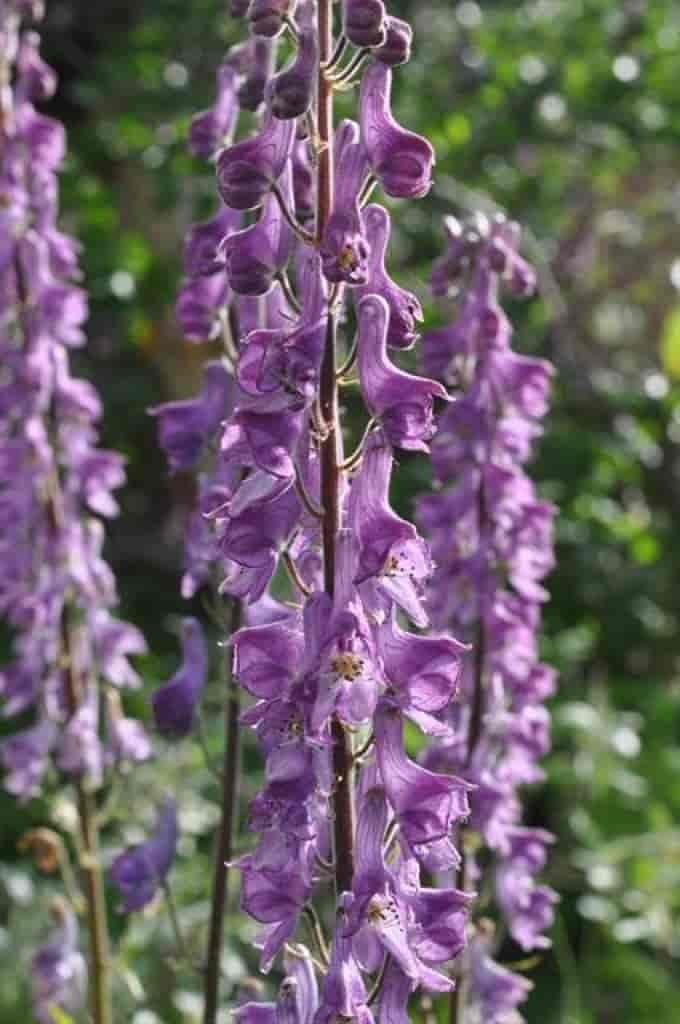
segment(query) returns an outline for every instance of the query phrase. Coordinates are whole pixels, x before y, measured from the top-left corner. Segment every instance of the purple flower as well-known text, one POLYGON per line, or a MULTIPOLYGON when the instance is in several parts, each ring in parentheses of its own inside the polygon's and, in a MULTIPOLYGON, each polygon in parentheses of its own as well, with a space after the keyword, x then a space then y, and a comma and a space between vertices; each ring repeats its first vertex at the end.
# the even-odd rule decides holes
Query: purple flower
POLYGON ((386 301, 379 295, 368 295, 360 301, 358 312, 358 369, 362 394, 370 412, 381 424, 390 443, 397 447, 414 450, 427 450, 427 443, 434 432, 432 406, 434 397, 446 399, 448 394, 441 384, 428 379, 414 376, 400 370, 388 361, 386 352, 387 336, 390 320, 390 310, 386 301))
POLYGON ((427 140, 400 127, 393 118, 390 107, 391 69, 379 60, 367 66, 362 79, 360 98, 360 112, 361 138, 372 169, 386 194, 398 198, 420 198, 429 192, 432 182, 432 169, 434 162, 434 150, 427 140))
MULTIPOLYGON (((424 582, 430 574, 431 566, 428 549, 411 524, 397 516, 389 506, 388 498, 392 461, 392 453, 380 431, 367 437, 360 469, 354 480, 350 494, 348 520, 357 538, 359 549, 355 582, 376 590, 376 601, 371 603, 380 604, 380 598, 390 608, 393 602, 403 609, 418 626, 426 626, 428 621, 422 602, 424 582)), ((364 593, 364 600, 370 600, 370 594, 364 593)))
POLYGON ((272 96, 271 105, 274 116, 285 119, 302 117, 309 109, 312 102, 318 69, 318 39, 315 25, 311 23, 307 25, 299 25, 297 49, 289 64, 274 77, 272 84, 272 96))
POLYGON ((23 731, 14 734, 0 743, 0 759, 6 774, 4 785, 7 791, 22 800, 32 797, 40 786, 48 764, 49 757, 57 736, 56 726, 49 719, 42 719, 38 724, 23 731))
POLYGON ((135 719, 124 715, 119 694, 109 689, 106 693, 106 724, 107 742, 105 754, 105 763, 110 766, 127 766, 148 760, 152 753, 151 743, 141 723, 135 719))
POLYGON ((333 939, 330 964, 322 983, 320 1003, 312 1024, 332 1024, 340 1018, 355 1021, 359 1024, 373 1024, 374 1020, 373 1015, 368 1005, 368 995, 359 966, 352 951, 352 941, 344 935, 342 917, 336 927, 333 939))
POLYGON ((182 622, 181 636, 182 646, 182 664, 170 680, 157 689, 152 696, 154 719, 159 730, 166 735, 176 738, 183 738, 190 734, 193 728, 195 714, 206 679, 208 667, 208 655, 205 641, 200 623, 195 618, 185 618, 182 622))
POLYGON ((386 340, 388 346, 400 349, 410 348, 418 338, 416 331, 416 323, 423 320, 422 308, 416 296, 397 285, 388 275, 385 266, 385 259, 390 230, 390 220, 387 211, 377 204, 370 204, 362 213, 362 220, 367 241, 370 248, 368 282, 354 290, 353 295, 355 306, 358 310, 362 298, 375 293, 385 299, 389 309, 389 319, 386 340))
POLYGON ((332 211, 326 225, 319 250, 321 255, 324 274, 331 282, 345 282, 351 285, 362 285, 368 281, 368 269, 369 245, 364 232, 359 205, 359 196, 365 180, 368 167, 366 153, 359 137, 359 128, 355 122, 346 119, 337 127, 335 143, 337 155, 337 166, 332 211))
POLYGON ((239 227, 241 216, 238 212, 233 211, 226 207, 222 207, 215 216, 207 221, 192 225, 186 237, 184 252, 184 268, 188 277, 210 276, 224 269, 224 255, 221 245, 225 238, 234 233, 239 227))
POLYGON ((224 273, 217 273, 210 276, 186 279, 179 291, 175 309, 177 320, 185 337, 192 342, 201 342, 213 340, 220 331, 220 313, 225 308, 228 297, 228 284, 224 273))
POLYGON ((122 912, 129 913, 141 909, 152 901, 158 890, 164 883, 174 858, 177 840, 177 818, 175 803, 168 798, 160 810, 156 831, 146 842, 130 848, 117 856, 110 869, 110 876, 120 895, 122 912))
POLYGON ((481 1019, 490 1024, 511 1024, 519 1019, 516 1014, 517 1007, 525 1000, 533 985, 528 979, 503 967, 492 959, 489 953, 489 944, 488 937, 482 933, 471 940, 469 956, 472 996, 473 1005, 478 1007, 481 1019))
POLYGON ((196 398, 172 401, 150 409, 149 413, 158 418, 160 443, 167 456, 171 469, 178 470, 191 468, 201 456, 207 443, 212 439, 219 425, 228 416, 232 387, 232 379, 225 370, 222 362, 211 362, 204 365, 202 390, 196 398))
POLYGON ((87 988, 87 967, 85 959, 78 949, 78 929, 76 916, 72 909, 62 900, 55 900, 50 908, 57 926, 50 934, 46 943, 37 950, 31 962, 32 1000, 35 1019, 41 1024, 54 1024, 53 1010, 58 1009, 67 1014, 78 1014, 83 1004, 87 988))
POLYGON ((83 779, 89 788, 96 788, 101 784, 103 775, 103 753, 98 734, 99 704, 98 694, 94 686, 89 686, 74 714, 68 721, 59 740, 57 755, 57 763, 61 770, 73 776, 83 779))
POLYGON ((375 719, 376 749, 381 778, 390 803, 395 813, 402 834, 416 855, 429 844, 449 836, 453 827, 469 815, 468 793, 473 787, 456 776, 433 773, 410 760, 404 752, 402 734, 402 715, 383 701, 378 707, 375 719))
POLYGON ((258 133, 223 150, 217 161, 217 180, 219 192, 226 205, 238 210, 254 209, 264 201, 272 186, 280 177, 291 153, 295 137, 295 121, 276 118, 269 112, 262 128, 258 133))
MULTIPOLYGON (((289 259, 294 241, 292 230, 283 218, 278 200, 271 195, 265 201, 262 214, 256 223, 227 237, 221 249, 226 267, 227 278, 234 292, 244 295, 265 295, 273 285, 275 275, 283 270, 289 259)), ((288 206, 292 206, 292 179, 291 166, 288 162, 282 175, 281 190, 288 206)))

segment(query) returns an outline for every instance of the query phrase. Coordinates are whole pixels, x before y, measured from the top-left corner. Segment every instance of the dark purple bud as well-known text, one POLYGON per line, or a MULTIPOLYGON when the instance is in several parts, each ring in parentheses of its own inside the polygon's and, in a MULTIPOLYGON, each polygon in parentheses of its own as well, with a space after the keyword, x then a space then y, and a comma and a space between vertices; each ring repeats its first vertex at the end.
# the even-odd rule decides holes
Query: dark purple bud
POLYGON ((57 80, 55 72, 41 59, 39 51, 40 45, 40 36, 34 32, 23 32, 16 61, 17 79, 17 92, 18 98, 26 97, 35 101, 42 101, 50 99, 56 90, 57 80))
POLYGON ((273 38, 282 32, 285 24, 285 19, 294 13, 297 0, 251 0, 247 14, 253 34, 273 38))
POLYGON ((246 76, 238 91, 238 100, 243 109, 256 112, 264 101, 267 83, 273 74, 275 63, 275 55, 271 39, 258 37, 251 41, 250 54, 250 60, 244 72, 246 76))
POLYGON ((407 21, 403 21, 399 18, 387 17, 387 36, 384 43, 373 51, 373 57, 392 68, 395 68, 411 59, 411 44, 413 40, 413 30, 407 21))
POLYGON ((148 759, 152 752, 151 743, 141 723, 134 718, 126 717, 123 712, 120 696, 116 690, 108 689, 106 693, 106 725, 107 741, 105 757, 106 764, 117 766, 142 762, 148 759))
POLYGON ((454 216, 446 216, 444 220, 444 225, 447 235, 447 246, 444 254, 435 260, 432 271, 430 284, 432 293, 435 298, 445 298, 459 281, 469 263, 478 241, 471 240, 469 233, 465 232, 460 222, 454 216))
POLYGON ((156 831, 148 840, 121 853, 114 861, 110 871, 110 876, 121 897, 121 911, 127 913, 141 909, 151 902, 159 888, 164 882, 174 858, 177 840, 177 825, 176 806, 169 798, 161 809, 156 831))
POLYGON ((390 106, 390 97, 392 73, 388 66, 377 61, 368 66, 363 76, 359 100, 361 136, 371 166, 383 189, 388 195, 398 198, 419 198, 428 193, 432 183, 432 169, 435 157, 433 148, 426 139, 400 127, 393 118, 390 106))
MULTIPOLYGON (((285 267, 290 256, 294 238, 292 230, 282 215, 279 201, 271 194, 265 202, 262 214, 256 223, 243 230, 230 235, 225 241, 221 251, 225 261, 228 280, 234 292, 243 295, 265 295, 273 285, 275 275, 285 267)), ((292 169, 289 161, 281 177, 281 190, 283 198, 289 209, 292 205, 292 169)))
POLYGON ((388 346, 400 349, 410 348, 417 339, 416 323, 422 321, 423 315, 420 303, 414 294, 403 289, 390 278, 385 268, 385 258, 390 232, 390 220, 387 212, 381 205, 371 204, 361 213, 366 238, 370 248, 368 283, 355 289, 353 295, 356 309, 364 297, 370 294, 377 294, 386 300, 389 310, 389 318, 386 342, 388 346))
POLYGON ((358 198, 366 176, 367 166, 366 154, 360 141, 358 127, 354 121, 342 121, 336 132, 337 160, 337 169, 332 211, 325 229, 320 248, 324 275, 332 282, 345 282, 351 285, 364 285, 368 279, 368 259, 370 252, 363 228, 358 198))
POLYGON ((245 16, 248 10, 250 0, 230 0, 229 7, 231 16, 236 18, 245 16))
POLYGON ((269 114, 263 127, 257 134, 226 149, 220 155, 217 162, 217 180, 219 193, 226 205, 239 210, 254 209, 262 203, 273 185, 280 177, 292 150, 295 139, 295 121, 277 119, 269 114))
POLYGON ((228 293, 228 284, 224 273, 218 273, 210 276, 191 279, 185 281, 179 291, 175 310, 178 323, 186 339, 195 342, 211 341, 220 330, 219 314, 226 304, 228 293))
POLYGON ((190 734, 193 727, 195 712, 205 683, 208 666, 207 648, 200 623, 196 619, 188 617, 182 621, 182 662, 180 667, 171 679, 154 692, 152 696, 153 712, 157 727, 163 734, 176 738, 182 738, 190 734))
POLYGON ((271 108, 274 115, 282 119, 298 118, 305 114, 311 106, 316 81, 318 58, 318 41, 315 27, 300 29, 297 51, 290 63, 273 79, 271 108))
POLYGON ((363 47, 379 47, 385 43, 387 30, 385 5, 381 0, 342 0, 342 15, 344 32, 350 42, 356 46, 363 47))

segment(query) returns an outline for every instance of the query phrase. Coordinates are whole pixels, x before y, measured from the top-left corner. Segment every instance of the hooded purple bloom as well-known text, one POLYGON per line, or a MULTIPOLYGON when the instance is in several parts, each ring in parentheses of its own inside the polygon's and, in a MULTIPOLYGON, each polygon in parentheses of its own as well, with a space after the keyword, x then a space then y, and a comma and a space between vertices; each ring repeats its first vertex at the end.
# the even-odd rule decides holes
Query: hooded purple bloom
POLYGON ((365 443, 362 463, 351 487, 348 518, 359 545, 358 564, 355 582, 366 586, 369 582, 388 607, 394 602, 407 613, 416 625, 423 627, 429 623, 422 602, 424 582, 431 573, 429 550, 412 525, 395 514, 390 507, 388 500, 392 460, 392 450, 386 445, 384 435, 379 431, 369 435, 365 443))
POLYGON ((331 282, 345 282, 350 285, 364 285, 368 279, 369 244, 364 233, 358 199, 365 180, 368 167, 366 153, 359 137, 359 129, 355 121, 345 120, 337 127, 335 140, 337 164, 332 211, 325 228, 320 248, 324 274, 331 282))
POLYGON ((193 342, 201 342, 213 340, 220 331, 220 313, 225 308, 228 297, 228 286, 225 273, 217 273, 210 276, 193 278, 184 281, 178 295, 175 310, 178 323, 186 339, 193 342))
MULTIPOLYGON (((293 238, 292 230, 284 219, 277 199, 271 195, 265 201, 262 214, 256 223, 227 237, 221 249, 226 266, 227 278, 234 292, 244 295, 265 295, 273 285, 274 278, 287 264, 292 250, 293 238)), ((281 190, 288 206, 292 206, 292 169, 288 161, 281 179, 281 190)))
POLYGON ((417 855, 421 848, 449 836, 453 827, 469 815, 468 793, 473 787, 463 780, 452 775, 442 775, 428 771, 409 759, 404 751, 402 735, 402 715, 383 701, 378 707, 375 720, 376 752, 383 785, 396 816, 403 836, 417 855))
POLYGON ((396 198, 419 198, 427 194, 432 184, 432 170, 435 155, 431 144, 422 137, 400 127, 393 118, 390 106, 392 71, 387 65, 378 60, 367 67, 362 78, 360 97, 360 114, 361 138, 372 169, 386 193, 396 198))
POLYGON ((154 719, 159 730, 166 735, 175 738, 182 738, 190 734, 193 728, 195 712, 205 683, 208 667, 208 654, 202 629, 198 620, 186 617, 182 622, 181 638, 182 644, 182 662, 180 667, 170 680, 157 689, 152 696, 154 719))
POLYGON ((369 295, 361 300, 358 310, 358 366, 361 391, 370 412, 381 424, 390 443, 397 447, 414 450, 427 450, 427 443, 434 433, 432 407, 434 397, 447 399, 447 392, 438 382, 412 375, 400 370, 388 361, 386 351, 390 312, 387 302, 379 295, 369 295))
POLYGON ((276 1003, 245 1003, 232 1011, 233 1017, 241 1024, 311 1024, 318 1005, 318 992, 315 971, 308 951, 303 946, 295 946, 295 954, 286 957, 286 974, 280 987, 276 1003))
POLYGON ((248 59, 243 61, 242 71, 244 78, 238 92, 238 98, 240 105, 243 109, 257 113, 264 102, 267 85, 274 71, 276 52, 273 39, 266 37, 256 36, 247 44, 242 44, 248 59))
POLYGON ((217 160, 217 183, 220 194, 226 205, 238 210, 256 209, 264 200, 273 185, 280 177, 291 153, 295 137, 295 121, 275 118, 270 111, 261 130, 253 136, 224 149, 217 160))
POLYGON ((184 268, 188 277, 210 276, 224 269, 224 254, 221 248, 221 243, 238 229, 241 219, 240 213, 223 206, 212 219, 192 225, 186 236, 184 251, 184 268))
POLYGON ((501 861, 496 873, 497 892, 499 903, 509 923, 512 936, 525 951, 550 947, 550 941, 544 934, 553 921, 553 907, 557 899, 556 893, 546 886, 536 884, 534 876, 544 867, 546 859, 546 845, 554 841, 554 837, 543 830, 517 827, 510 832, 510 850, 508 856, 501 861))
POLYGON ((87 988, 87 967, 85 959, 78 949, 78 928, 76 916, 72 909, 62 900, 55 900, 50 908, 57 925, 44 945, 37 950, 31 962, 31 970, 33 1013, 38 1024, 54 1024, 53 1010, 58 1009, 67 1014, 78 1014, 83 1004, 87 988))
POLYGON ((99 697, 95 687, 90 685, 73 716, 68 721, 59 740, 57 755, 57 762, 60 769, 70 775, 84 779, 87 787, 96 788, 101 784, 103 771, 103 753, 98 734, 99 706, 99 697))
POLYGON ((489 1024, 512 1024, 519 1019, 516 1014, 517 1007, 525 1000, 533 985, 528 979, 503 967, 490 957, 488 938, 482 933, 471 939, 469 956, 471 976, 472 1002, 479 1008, 480 1018, 489 1024))
POLYGON ((386 37, 386 17, 385 6, 382 0, 341 0, 342 7, 343 30, 349 42, 359 47, 378 47, 384 44, 386 37))
MULTIPOLYGON (((318 41, 316 27, 311 19, 308 24, 302 24, 299 18, 297 49, 289 64, 273 78, 271 103, 274 116, 285 119, 302 117, 309 109, 312 102, 318 69, 318 41)), ((311 6, 307 11, 314 12, 311 6)))
POLYGON ((177 840, 177 818, 175 803, 168 798, 161 809, 155 833, 146 842, 130 848, 117 856, 110 869, 110 876, 120 895, 122 912, 129 913, 141 909, 152 901, 158 890, 164 883, 174 858, 177 840))
POLYGON ((352 952, 352 940, 344 936, 343 929, 342 916, 336 927, 333 939, 330 964, 322 984, 320 1004, 312 1024, 334 1024, 339 1019, 355 1020, 357 1024, 374 1024, 373 1015, 367 1003, 368 995, 359 966, 352 952))
POLYGON ((387 303, 389 310, 389 320, 386 341, 388 346, 400 349, 410 348, 418 338, 416 331, 416 323, 423 320, 422 308, 416 296, 397 285, 388 275, 385 266, 385 259, 390 231, 390 218, 386 210, 378 204, 371 204, 361 213, 366 237, 370 248, 368 284, 356 287, 352 295, 357 309, 365 296, 373 294, 380 295, 387 303))
POLYGON ((176 470, 187 469, 194 465, 203 452, 206 444, 214 435, 220 423, 227 417, 233 386, 232 379, 226 372, 222 362, 208 362, 203 368, 203 383, 201 391, 196 398, 172 401, 150 409, 150 414, 158 418, 160 443, 167 456, 171 469, 176 470))

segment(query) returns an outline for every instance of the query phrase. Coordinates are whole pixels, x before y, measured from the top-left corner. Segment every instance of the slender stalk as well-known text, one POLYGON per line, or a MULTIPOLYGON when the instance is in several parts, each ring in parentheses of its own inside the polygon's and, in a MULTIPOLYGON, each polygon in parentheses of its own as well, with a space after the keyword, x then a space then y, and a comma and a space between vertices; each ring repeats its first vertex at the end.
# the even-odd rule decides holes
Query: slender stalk
MULTIPOLYGON (((203 1024, 215 1024, 217 1018, 225 915, 228 893, 229 863, 232 859, 238 799, 240 755, 240 701, 238 683, 230 670, 225 711, 225 739, 222 782, 221 817, 216 846, 210 920, 205 970, 205 994, 203 1024)), ((235 598, 232 605, 230 629, 232 635, 241 627, 241 604, 235 598)))
MULTIPOLYGON (((338 464, 342 461, 342 440, 338 420, 338 391, 336 377, 336 316, 329 308, 324 356, 321 369, 320 396, 321 415, 329 430, 321 445, 321 501, 324 511, 322 526, 325 590, 332 597, 334 589, 337 535, 341 522, 339 492, 341 477, 338 464)), ((341 722, 334 716, 332 723, 332 761, 334 780, 332 806, 336 893, 351 890, 354 868, 353 838, 354 834, 354 804, 351 739, 341 722)), ((332 0, 318 0, 319 64, 317 100, 318 105, 317 116, 319 139, 316 234, 321 238, 332 208, 333 186, 333 88, 325 72, 333 53, 332 0)))
MULTIPOLYGON (((76 782, 77 805, 82 849, 80 858, 81 886, 84 894, 89 936, 90 965, 89 980, 91 1010, 94 1024, 113 1024, 110 984, 111 980, 111 962, 106 905, 101 867, 99 862, 97 812, 94 796, 81 779, 76 782)), ((69 715, 73 716, 78 709, 82 698, 83 686, 78 676, 73 656, 72 630, 67 609, 62 617, 62 650, 64 658, 66 699, 69 715)))

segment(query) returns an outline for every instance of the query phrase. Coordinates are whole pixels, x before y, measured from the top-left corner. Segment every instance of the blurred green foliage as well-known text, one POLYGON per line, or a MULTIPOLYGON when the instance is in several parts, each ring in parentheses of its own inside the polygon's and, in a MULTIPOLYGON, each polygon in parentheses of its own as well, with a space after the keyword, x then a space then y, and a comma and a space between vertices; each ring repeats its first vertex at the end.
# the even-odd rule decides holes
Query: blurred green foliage
MULTIPOLYGON (((529 819, 556 832, 550 879, 562 896, 551 950, 530 972, 536 986, 525 1013, 530 1024, 675 1024, 680 1018, 680 683, 676 585, 680 575, 680 544, 675 529, 680 501, 680 111, 677 74, 680 10, 673 0, 538 0, 496 2, 389 0, 390 12, 409 18, 417 31, 414 60, 397 74, 395 100, 399 120, 433 139, 438 156, 435 192, 421 204, 396 205, 392 271, 422 293, 431 260, 441 243, 440 213, 501 208, 525 226, 525 252, 539 267, 540 297, 513 310, 519 349, 551 357, 558 369, 553 414, 534 469, 544 494, 559 504, 558 559, 545 620, 544 654, 561 672, 561 690, 554 702, 554 751, 546 765, 546 783, 527 795, 529 819)), ((171 314, 186 224, 215 204, 212 177, 188 155, 184 137, 191 114, 211 101, 214 71, 225 47, 241 35, 218 0, 91 3, 55 0, 49 5, 45 53, 61 74, 61 90, 50 111, 69 126, 70 155, 63 181, 63 220, 84 242, 83 264, 92 301, 91 344, 78 358, 78 370, 95 380, 105 399, 104 441, 128 456, 129 484, 109 544, 126 614, 145 629, 153 654, 142 661, 146 694, 177 664, 171 617, 186 609, 177 592, 182 523, 192 496, 188 480, 168 478, 145 408, 164 398, 191 392, 203 353, 180 341, 171 314)), ((173 873, 180 924, 189 947, 199 952, 204 928, 217 790, 198 746, 183 745, 160 763, 122 781, 104 846, 109 859, 121 838, 137 840, 151 821, 151 805, 164 787, 177 792, 182 807, 182 858, 173 873)), ((0 1021, 26 1020, 26 969, 30 951, 46 929, 47 884, 16 856, 16 841, 22 831, 49 815, 67 830, 74 811, 66 798, 18 809, 2 796, 0 864, 0 1021)), ((198 981, 190 966, 177 964, 168 918, 154 909, 125 929, 113 912, 120 949, 119 1019, 139 1024, 190 1024, 198 1019, 198 981)), ((231 911, 223 971, 234 982, 251 967, 251 926, 231 911)), ((425 461, 406 459, 394 499, 404 509, 428 482, 425 461)), ((209 695, 205 744, 218 756, 219 672, 209 695)), ((257 758, 248 750, 245 796, 257 785, 257 758)), ((146 697, 136 695, 128 707, 148 719, 146 697)), ((508 945, 506 961, 521 955, 508 945)))

